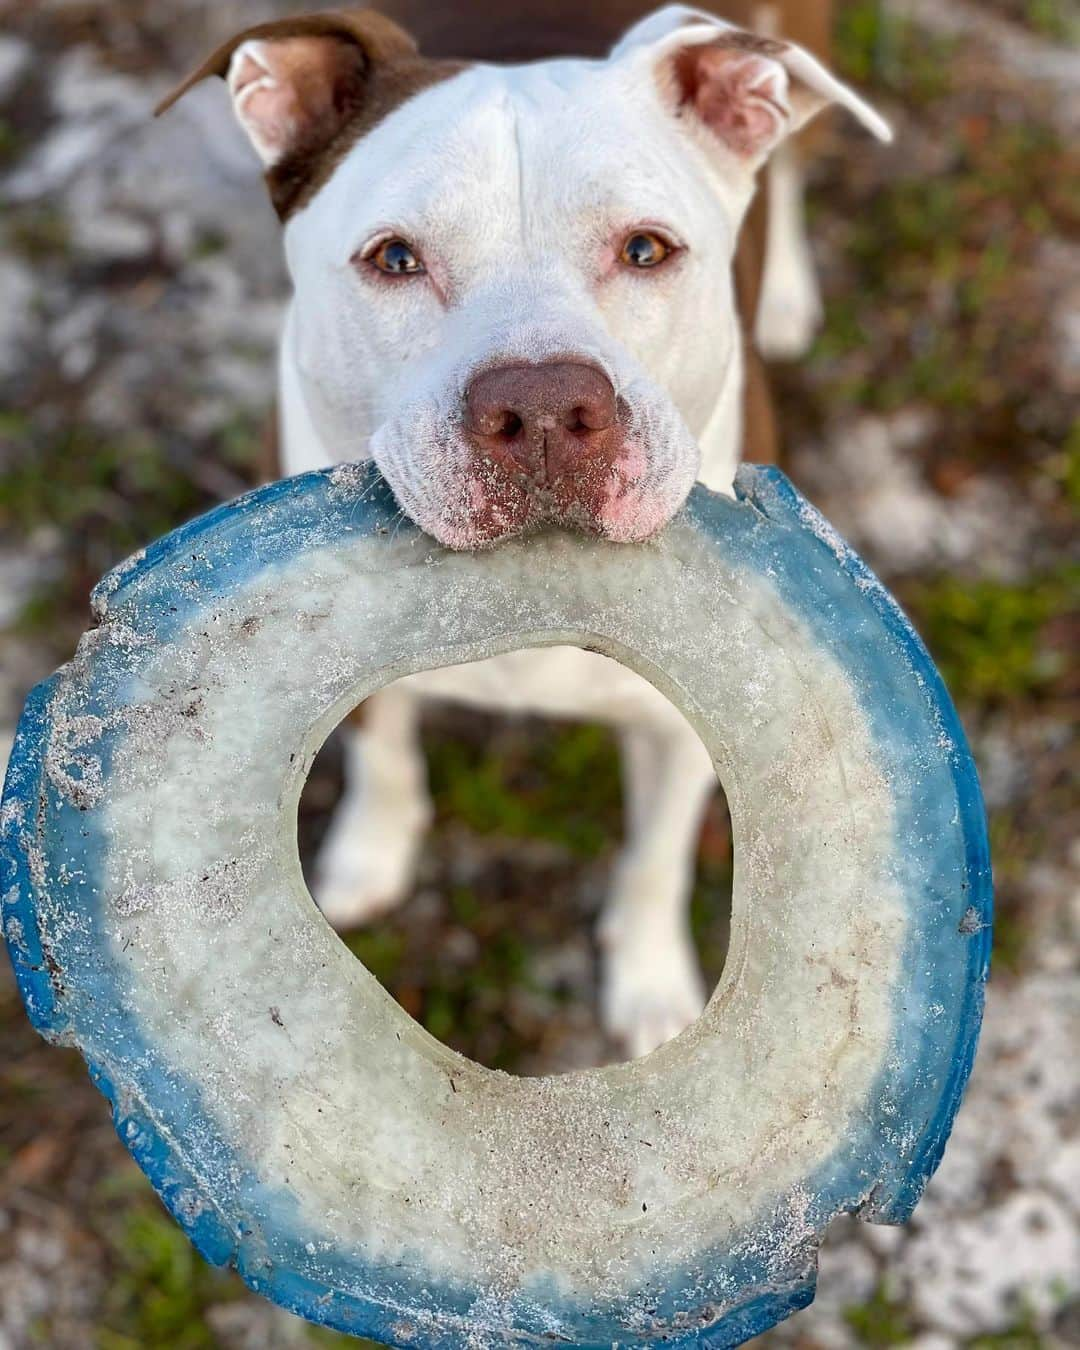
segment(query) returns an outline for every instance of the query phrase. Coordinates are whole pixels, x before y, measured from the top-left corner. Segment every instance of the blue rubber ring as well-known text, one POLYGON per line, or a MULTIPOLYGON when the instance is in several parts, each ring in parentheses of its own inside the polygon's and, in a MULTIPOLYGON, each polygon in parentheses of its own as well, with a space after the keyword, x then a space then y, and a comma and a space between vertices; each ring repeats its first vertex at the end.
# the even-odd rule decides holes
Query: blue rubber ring
MULTIPOLYGON (((92 597, 97 622, 73 662, 32 691, 22 715, 1 804, 3 931, 28 1016, 46 1039, 79 1048, 111 1105, 116 1130, 194 1245, 212 1263, 233 1265, 252 1289, 311 1321, 399 1346, 460 1347, 555 1340, 571 1346, 737 1345, 812 1301, 821 1233, 841 1211, 888 1224, 906 1220, 940 1159, 973 1062, 989 960, 992 892, 984 812, 975 769, 953 706, 927 653, 894 599, 778 470, 744 466, 734 501, 698 487, 658 543, 627 547, 552 535, 473 555, 448 554, 408 524, 373 468, 347 465, 264 487, 173 532, 104 578, 92 597), (269 815, 272 849, 187 879, 169 849, 192 861, 213 821, 167 818, 173 775, 195 774, 232 723, 207 721, 211 704, 270 686, 262 744, 235 749, 248 769, 275 755, 280 821, 288 817, 319 738, 357 698, 398 674, 556 640, 600 649, 646 673, 695 723, 720 763, 730 750, 738 889, 755 892, 758 910, 736 911, 732 968, 697 1026, 642 1062, 533 1084, 484 1071, 429 1039, 354 964, 304 896, 296 867, 283 915, 282 1008, 249 1007, 242 978, 221 993, 251 952, 249 896, 268 894, 294 841, 269 815), (747 1094, 762 1093, 747 1120, 783 1120, 786 1105, 766 1061, 829 1044, 837 1051, 806 1125, 769 1135, 770 1162, 731 1181, 693 1170, 726 1128, 692 1092, 690 1065, 709 1073, 733 1009, 783 1008, 777 971, 760 951, 767 900, 740 854, 740 819, 770 775, 774 755, 791 757, 791 793, 812 794, 801 749, 784 739, 785 716, 836 743, 820 770, 850 790, 848 847, 881 881, 863 906, 822 893, 822 1008, 846 980, 868 1011, 830 1032, 794 993, 789 1024, 746 1030, 746 1046, 764 1058, 747 1069, 747 1094), (372 1150, 397 1179, 380 1190, 368 1173, 333 1219, 313 1155, 287 1166, 311 1139, 288 1136, 289 1092, 305 1079, 306 1035, 334 1034, 335 990, 353 981, 359 1027, 372 1020, 371 1060, 317 1080, 330 1110, 356 1074, 376 1096, 369 1126, 416 1131, 416 1152, 395 1153, 394 1130, 372 1150), (703 633, 746 621, 728 657, 768 667, 784 704, 751 735, 708 701, 720 674, 700 657, 703 633), (301 585, 327 603, 301 616, 341 659, 306 677, 277 680, 274 634, 291 642, 299 611, 274 599, 301 585), (446 1080, 449 1153, 436 1167, 427 1116, 416 1124, 379 1067, 403 1033, 402 1082, 446 1080), (225 1080, 225 1042, 251 1024, 250 1052, 270 1078, 281 1054, 281 1096, 254 1104, 225 1080), (514 1158, 515 1139, 533 1117, 594 1158, 595 1181, 569 1158, 514 1158), (565 1231, 577 1188, 612 1245, 594 1267, 565 1231), (478 1167, 490 1125, 494 1191, 471 1217, 449 1173, 478 1167), (588 1121, 636 1132, 647 1100, 666 1141, 583 1141, 588 1121), (393 1215, 440 1194, 444 1202, 393 1251, 393 1215), (230 682, 230 654, 249 632, 263 655, 230 682), (139 803, 146 807, 158 858, 140 852, 139 803), (843 943, 866 929, 866 976, 843 943), (494 1214, 509 1226, 501 1249, 486 1228, 494 1214), (535 1208, 526 1222, 506 1199, 519 1192, 535 1208), (271 1038, 294 1018, 298 1047, 271 1038), (427 1187, 405 1196, 414 1159, 427 1187), (627 1176, 599 1176, 614 1158, 627 1176), (282 739, 296 716, 294 750, 282 739), (162 785, 147 759, 160 754, 162 785), (830 724, 846 707, 850 727, 830 724)), ((802 924, 814 899, 802 880, 779 911, 802 924)), ((838 825, 831 811, 803 832, 806 855, 838 825)), ((236 782, 237 810, 257 810, 260 785, 236 782)), ((213 772, 226 783, 230 761, 222 750, 213 772)))

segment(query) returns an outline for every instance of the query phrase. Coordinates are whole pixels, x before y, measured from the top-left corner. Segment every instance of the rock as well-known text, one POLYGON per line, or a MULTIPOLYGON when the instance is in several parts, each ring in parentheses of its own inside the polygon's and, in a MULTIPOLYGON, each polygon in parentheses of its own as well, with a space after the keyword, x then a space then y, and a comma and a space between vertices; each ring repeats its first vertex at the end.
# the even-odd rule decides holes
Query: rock
POLYGON ((887 418, 870 414, 836 428, 823 452, 802 450, 797 454, 795 476, 848 540, 867 555, 872 565, 892 576, 930 567, 963 566, 980 571, 986 558, 993 559, 995 572, 1007 576, 1023 574, 1030 564, 1030 542, 1040 524, 1028 505, 988 478, 973 476, 959 485, 952 497, 945 499, 925 481, 916 451, 933 435, 937 423, 932 415, 913 407, 887 418))
POLYGON ((22 81, 29 71, 32 58, 32 49, 29 43, 19 38, 11 36, 0 36, 0 103, 5 102, 13 95, 22 81))
POLYGON ((1014 1193, 1002 1204, 970 1218, 921 1233, 909 1246, 902 1261, 913 1307, 927 1322, 960 1336, 973 1336, 988 1329, 1004 1331, 1026 1314, 1045 1324, 1070 1297, 1080 1293, 1080 1242, 1074 1218, 1060 1201, 1042 1190, 1014 1193))
POLYGON ((0 307, 0 376, 13 376, 22 366, 26 346, 37 324, 34 308, 36 288, 33 272, 24 262, 10 256, 1 256, 0 261, 0 293, 3 297, 3 303, 0 307))
POLYGON ((103 69, 89 49, 78 46, 56 60, 50 71, 50 96, 59 119, 55 127, 4 182, 5 193, 12 202, 25 202, 56 195, 76 176, 88 170, 127 130, 150 117, 152 103, 144 87, 134 80, 103 69))

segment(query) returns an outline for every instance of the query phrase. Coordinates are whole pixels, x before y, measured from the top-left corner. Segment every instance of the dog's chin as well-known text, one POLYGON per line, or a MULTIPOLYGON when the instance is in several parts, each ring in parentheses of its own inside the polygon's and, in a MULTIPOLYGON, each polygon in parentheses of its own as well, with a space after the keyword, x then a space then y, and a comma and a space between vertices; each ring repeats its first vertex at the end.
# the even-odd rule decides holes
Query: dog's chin
POLYGON ((491 548, 502 542, 549 528, 567 529, 622 544, 646 542, 668 525, 682 501, 666 502, 643 489, 614 490, 596 502, 570 501, 561 503, 557 493, 534 490, 527 494, 501 494, 491 499, 472 492, 471 511, 441 510, 419 505, 413 510, 405 509, 418 526, 444 546, 455 551, 491 548))

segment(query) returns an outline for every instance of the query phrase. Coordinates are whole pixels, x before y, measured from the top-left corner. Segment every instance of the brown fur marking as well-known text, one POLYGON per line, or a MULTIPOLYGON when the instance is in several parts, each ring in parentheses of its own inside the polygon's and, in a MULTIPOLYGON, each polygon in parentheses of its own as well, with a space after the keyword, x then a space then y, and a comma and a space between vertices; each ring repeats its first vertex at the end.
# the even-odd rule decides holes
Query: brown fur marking
POLYGON ((751 32, 723 32, 711 45, 721 48, 743 51, 763 56, 776 57, 787 51, 787 43, 751 32))
POLYGON ((244 30, 220 46, 157 106, 156 113, 161 115, 195 84, 212 75, 226 78, 235 49, 251 39, 277 41, 292 38, 322 38, 339 42, 344 50, 329 117, 315 120, 306 137, 266 172, 266 181, 273 205, 282 221, 307 204, 328 179, 351 147, 384 117, 419 92, 462 71, 463 63, 431 60, 419 56, 415 40, 401 27, 375 10, 359 9, 304 15, 260 24, 244 30), (355 48, 355 62, 350 62, 345 54, 355 48))
POLYGON ((268 170, 266 180, 273 205, 283 221, 305 206, 326 183, 351 149, 383 119, 418 93, 459 73, 466 68, 465 63, 432 60, 415 56, 371 65, 365 72, 363 81, 357 90, 335 135, 329 140, 306 146, 301 144, 268 170))

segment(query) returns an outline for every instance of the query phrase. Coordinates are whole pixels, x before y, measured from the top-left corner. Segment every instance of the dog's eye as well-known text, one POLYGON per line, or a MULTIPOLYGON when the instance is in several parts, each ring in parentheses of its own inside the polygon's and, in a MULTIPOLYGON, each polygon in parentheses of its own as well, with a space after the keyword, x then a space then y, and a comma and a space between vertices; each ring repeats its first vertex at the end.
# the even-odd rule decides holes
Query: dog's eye
POLYGON ((673 247, 655 233, 646 231, 639 231, 628 236, 621 249, 620 260, 624 265, 635 268, 653 268, 664 262, 673 252, 673 247))
POLYGON ((367 255, 366 260, 378 270, 389 275, 413 275, 422 273, 426 270, 410 245, 401 238, 391 238, 380 243, 374 251, 367 255))

